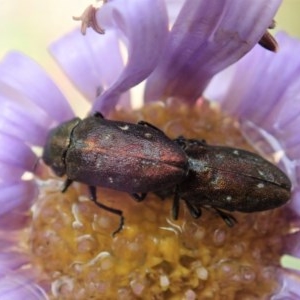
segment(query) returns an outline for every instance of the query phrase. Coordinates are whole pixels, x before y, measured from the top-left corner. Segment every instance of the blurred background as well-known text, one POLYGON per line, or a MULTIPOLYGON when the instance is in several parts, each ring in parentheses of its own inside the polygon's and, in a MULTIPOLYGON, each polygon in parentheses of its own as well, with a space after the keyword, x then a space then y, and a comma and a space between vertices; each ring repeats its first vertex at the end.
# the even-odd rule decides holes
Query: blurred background
MULTIPOLYGON (((72 16, 80 16, 81 14, 88 5, 97 3, 96 1, 82 0, 63 0, 59 1, 51 0, 29 0, 25 1, 15 0, 0 0, 0 60, 9 50, 17 50, 22 51, 36 60, 39 64, 43 66, 58 85, 68 99, 76 105, 73 105, 76 114, 83 117, 87 111, 87 105, 80 94, 75 90, 48 53, 46 48, 49 44, 80 24, 72 20, 72 16)), ((275 18, 277 26, 275 31, 282 30, 286 31, 291 35, 300 38, 300 21, 299 17, 300 7, 300 0, 283 0, 283 3, 275 18)), ((300 263, 288 260, 283 261, 295 267, 295 263, 300 269, 300 263)))

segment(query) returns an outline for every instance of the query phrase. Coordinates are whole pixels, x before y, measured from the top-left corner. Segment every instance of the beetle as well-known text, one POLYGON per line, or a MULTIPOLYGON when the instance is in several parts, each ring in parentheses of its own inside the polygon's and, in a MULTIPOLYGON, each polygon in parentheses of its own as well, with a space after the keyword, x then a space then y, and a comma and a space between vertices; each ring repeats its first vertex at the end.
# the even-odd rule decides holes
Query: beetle
POLYGON ((105 119, 101 113, 97 113, 84 119, 74 118, 59 125, 50 131, 46 140, 42 157, 46 165, 50 166, 57 176, 67 176, 62 192, 66 191, 71 184, 75 181, 88 184, 92 201, 101 208, 120 216, 120 224, 113 235, 122 229, 124 221, 123 212, 105 205, 98 201, 96 195, 96 186, 103 187, 130 193, 137 201, 142 201, 148 192, 168 188, 180 182, 186 177, 188 170, 188 159, 186 154, 179 144, 170 139, 159 129, 147 122, 141 121, 136 124, 105 119))
POLYGON ((291 181, 279 168, 260 156, 251 152, 240 149, 222 146, 215 146, 209 145, 203 140, 187 139, 180 137, 173 141, 181 146, 187 155, 189 164, 189 172, 184 181, 176 185, 173 204, 172 212, 174 220, 178 219, 180 199, 184 201, 189 211, 194 218, 201 217, 201 207, 213 208, 223 219, 228 226, 232 227, 237 221, 232 215, 224 211, 256 212, 273 209, 285 204, 291 198, 291 181))

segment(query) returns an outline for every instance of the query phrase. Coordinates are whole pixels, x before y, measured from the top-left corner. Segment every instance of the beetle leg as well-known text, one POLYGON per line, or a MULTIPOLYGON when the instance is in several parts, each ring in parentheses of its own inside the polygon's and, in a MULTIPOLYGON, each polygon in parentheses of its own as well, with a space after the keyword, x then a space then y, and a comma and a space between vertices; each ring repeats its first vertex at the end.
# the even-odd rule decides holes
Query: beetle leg
POLYGON ((64 183, 62 190, 62 193, 66 192, 69 187, 73 182, 73 180, 67 178, 65 182, 64 183))
POLYGON ((147 193, 143 193, 139 194, 138 193, 134 193, 130 195, 138 202, 140 202, 144 200, 147 195, 147 193))
POLYGON ((90 197, 92 201, 96 201, 97 198, 96 193, 96 187, 94 186, 89 186, 90 196, 90 197))
POLYGON ((93 114, 93 116, 98 118, 98 117, 102 119, 104 119, 104 116, 102 115, 103 114, 97 111, 93 114))
POLYGON ((91 196, 91 200, 99 207, 107 211, 117 215, 120 217, 120 222, 118 227, 112 234, 113 237, 119 232, 121 231, 124 225, 124 220, 123 211, 121 210, 115 209, 111 207, 105 205, 96 200, 96 187, 92 186, 89 186, 89 188, 91 196))
POLYGON ((180 198, 178 184, 175 189, 174 198, 173 198, 172 215, 174 220, 177 220, 178 218, 180 206, 180 198))
POLYGON ((137 124, 147 127, 149 127, 156 130, 156 131, 163 132, 163 131, 158 128, 150 123, 149 123, 145 121, 139 121, 137 124))
POLYGON ((185 201, 187 207, 191 216, 196 219, 200 217, 202 214, 201 208, 198 208, 192 205, 189 201, 185 201))
POLYGON ((232 214, 226 213, 224 212, 214 207, 213 207, 214 209, 222 219, 223 219, 227 226, 232 227, 237 223, 237 222, 236 218, 231 215, 232 214))

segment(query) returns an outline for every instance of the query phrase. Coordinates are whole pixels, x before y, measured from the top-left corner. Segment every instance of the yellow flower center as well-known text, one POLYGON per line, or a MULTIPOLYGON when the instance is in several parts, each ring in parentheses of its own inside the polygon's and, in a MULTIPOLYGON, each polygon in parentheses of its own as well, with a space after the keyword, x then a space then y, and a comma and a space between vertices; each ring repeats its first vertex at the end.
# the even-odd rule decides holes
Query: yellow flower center
MULTIPOLYGON (((275 293, 280 287, 276 273, 283 246, 282 237, 288 232, 288 224, 283 208, 259 213, 232 213, 239 222, 232 228, 227 227, 223 220, 212 210, 204 209, 201 217, 196 220, 191 217, 182 201, 179 218, 176 222, 171 217, 172 198, 163 200, 150 192, 143 202, 137 203, 127 194, 111 190, 98 188, 97 197, 103 204, 122 210, 125 218, 125 227, 113 238, 110 234, 119 226, 119 217, 101 209, 89 200, 87 188, 81 184, 73 184, 67 192, 62 195, 60 188, 61 179, 52 177, 41 187, 41 192, 34 211, 30 239, 36 264, 42 267, 51 283, 52 297, 59 299, 262 299, 275 293)), ((236 121, 222 114, 218 108, 204 101, 195 107, 191 108, 173 100, 166 104, 158 103, 147 105, 135 112, 115 111, 109 119, 123 120, 134 123, 140 120, 145 120, 160 128, 172 139, 182 134, 187 138, 204 139, 210 144, 226 145, 253 151, 241 135, 236 121)))

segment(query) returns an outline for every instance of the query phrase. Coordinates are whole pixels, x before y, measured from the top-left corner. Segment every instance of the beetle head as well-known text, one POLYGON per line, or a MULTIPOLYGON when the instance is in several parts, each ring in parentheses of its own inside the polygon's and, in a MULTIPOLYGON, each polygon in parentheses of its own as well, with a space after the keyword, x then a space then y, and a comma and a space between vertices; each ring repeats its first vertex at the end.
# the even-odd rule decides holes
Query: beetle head
POLYGON ((71 140, 72 131, 81 120, 77 118, 72 119, 72 120, 65 122, 54 128, 50 131, 47 137, 43 152, 42 158, 46 165, 50 166, 57 176, 62 176, 66 173, 65 156, 71 140))

